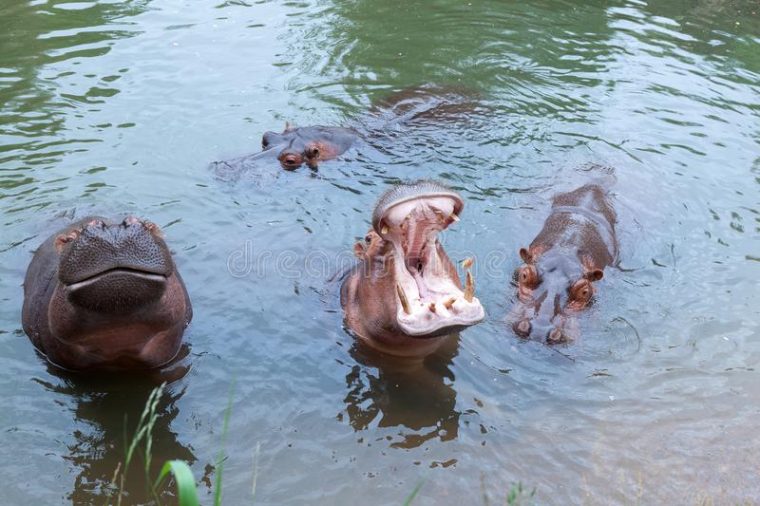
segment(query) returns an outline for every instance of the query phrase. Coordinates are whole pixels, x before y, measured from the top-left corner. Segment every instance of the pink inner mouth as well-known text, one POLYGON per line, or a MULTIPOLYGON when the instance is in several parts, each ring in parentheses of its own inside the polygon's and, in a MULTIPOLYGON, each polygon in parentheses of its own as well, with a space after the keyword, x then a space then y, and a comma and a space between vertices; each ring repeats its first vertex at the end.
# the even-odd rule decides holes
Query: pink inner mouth
POLYGON ((468 301, 447 267, 448 262, 439 253, 440 246, 436 235, 457 219, 453 216, 455 201, 448 197, 422 197, 389 207, 383 217, 379 228, 382 236, 393 244, 394 248, 397 288, 399 292, 397 316, 399 323, 408 335, 426 336, 448 328, 463 327, 475 324, 484 317, 484 311, 478 300, 472 297, 468 301))

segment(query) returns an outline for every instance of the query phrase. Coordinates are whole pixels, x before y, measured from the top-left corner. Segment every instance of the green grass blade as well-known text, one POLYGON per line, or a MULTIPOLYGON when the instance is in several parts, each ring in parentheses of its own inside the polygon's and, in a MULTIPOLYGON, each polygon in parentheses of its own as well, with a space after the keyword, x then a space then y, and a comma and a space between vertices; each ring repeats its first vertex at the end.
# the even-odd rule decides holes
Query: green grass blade
POLYGON ((213 502, 214 506, 221 506, 222 494, 222 479, 225 456, 224 454, 226 438, 229 426, 229 421, 232 409, 233 394, 235 385, 235 381, 234 378, 232 383, 230 386, 227 406, 224 417, 221 438, 221 446, 217 460, 215 475, 214 500, 213 502))
POLYGON ((424 483, 423 481, 420 481, 411 493, 406 499, 403 504, 405 505, 403 506, 410 506, 412 502, 418 494, 424 483))
POLYGON ((180 506, 200 506, 195 480, 191 469, 185 462, 178 460, 172 460, 165 463, 155 483, 154 487, 156 490, 169 473, 173 474, 177 486, 177 490, 180 506))

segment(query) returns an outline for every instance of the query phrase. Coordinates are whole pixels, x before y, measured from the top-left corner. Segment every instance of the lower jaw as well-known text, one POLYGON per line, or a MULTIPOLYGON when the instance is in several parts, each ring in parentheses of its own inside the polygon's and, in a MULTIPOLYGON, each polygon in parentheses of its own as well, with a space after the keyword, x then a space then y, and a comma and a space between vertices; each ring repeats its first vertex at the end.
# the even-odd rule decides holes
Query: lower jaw
POLYGON ((430 330, 426 330, 422 332, 416 331, 413 329, 406 329, 400 325, 405 335, 411 339, 421 341, 425 341, 441 337, 458 333, 472 325, 473 324, 447 324, 430 330))
POLYGON ((79 307, 98 312, 124 314, 152 304, 161 298, 166 291, 168 279, 159 275, 147 274, 143 275, 113 273, 67 286, 65 292, 69 301, 79 307))
POLYGON ((392 335, 384 338, 367 338, 359 335, 360 340, 363 344, 372 349, 388 355, 399 357, 423 357, 433 353, 445 342, 451 337, 448 333, 437 337, 425 338, 418 338, 409 336, 405 334, 392 335))

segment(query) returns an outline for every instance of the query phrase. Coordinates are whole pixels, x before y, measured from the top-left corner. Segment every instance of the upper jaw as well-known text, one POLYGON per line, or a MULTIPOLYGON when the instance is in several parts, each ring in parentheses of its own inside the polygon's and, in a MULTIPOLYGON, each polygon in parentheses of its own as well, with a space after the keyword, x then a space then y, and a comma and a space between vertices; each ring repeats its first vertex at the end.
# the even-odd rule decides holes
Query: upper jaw
POLYGON ((78 285, 83 286, 106 275, 119 273, 123 276, 155 275, 166 279, 173 273, 173 264, 168 249, 163 241, 160 230, 155 224, 128 215, 121 223, 95 217, 77 229, 58 235, 54 241, 60 256, 58 260, 58 279, 63 285, 70 286, 78 285))
POLYGON ((446 226, 457 219, 464 206, 464 202, 460 195, 452 190, 434 181, 422 180, 410 184, 398 185, 385 192, 379 199, 373 212, 372 225, 375 230, 382 235, 383 228, 390 226, 395 222, 405 219, 410 210, 423 201, 429 202, 442 213, 447 213, 448 220, 445 224, 446 226))

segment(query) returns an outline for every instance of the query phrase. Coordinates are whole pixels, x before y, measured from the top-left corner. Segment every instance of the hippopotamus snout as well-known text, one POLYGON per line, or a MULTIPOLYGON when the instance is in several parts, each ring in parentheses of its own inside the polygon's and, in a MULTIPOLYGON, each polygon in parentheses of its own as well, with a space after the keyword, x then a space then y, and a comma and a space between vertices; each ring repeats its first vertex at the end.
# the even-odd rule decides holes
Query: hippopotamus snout
POLYGON ((577 325, 567 324, 570 319, 565 315, 557 315, 549 322, 538 320, 533 320, 526 318, 515 321, 512 325, 513 330, 518 336, 526 339, 530 338, 535 340, 544 341, 551 344, 557 344, 575 340, 579 336, 576 331, 577 325))
POLYGON ((172 274, 173 264, 169 250, 158 236, 157 227, 150 222, 144 222, 129 215, 120 223, 107 223, 100 219, 92 219, 81 228, 57 237, 56 244, 61 253, 58 275, 59 280, 65 285, 73 285, 117 269, 121 270, 167 277, 172 274))

